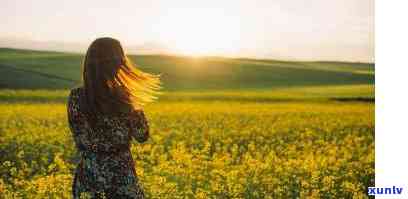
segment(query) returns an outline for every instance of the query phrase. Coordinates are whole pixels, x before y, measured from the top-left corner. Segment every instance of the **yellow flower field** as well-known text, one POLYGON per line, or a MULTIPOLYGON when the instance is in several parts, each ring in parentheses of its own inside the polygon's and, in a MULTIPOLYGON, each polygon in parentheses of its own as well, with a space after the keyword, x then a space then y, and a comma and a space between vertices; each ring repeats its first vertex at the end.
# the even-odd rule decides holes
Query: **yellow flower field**
MULTIPOLYGON (((174 100, 155 103, 148 106, 145 111, 150 122, 151 132, 151 139, 143 144, 134 144, 132 150, 137 172, 148 198, 367 198, 366 188, 374 184, 374 103, 357 102, 305 101, 258 102, 254 101, 180 101, 174 100)), ((67 123, 65 104, 60 102, 9 102, 0 104, 0 198, 70 198, 72 174, 78 159, 67 123)))

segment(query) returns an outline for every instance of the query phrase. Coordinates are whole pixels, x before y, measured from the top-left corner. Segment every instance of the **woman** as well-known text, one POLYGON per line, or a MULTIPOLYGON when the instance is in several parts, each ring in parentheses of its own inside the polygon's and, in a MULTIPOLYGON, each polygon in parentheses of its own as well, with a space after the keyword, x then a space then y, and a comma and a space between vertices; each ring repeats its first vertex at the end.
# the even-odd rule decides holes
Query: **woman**
POLYGON ((149 127, 142 108, 145 103, 153 100, 160 83, 158 76, 145 73, 135 68, 125 54, 120 42, 111 38, 99 38, 92 43, 87 51, 83 66, 83 86, 71 90, 68 101, 68 116, 69 124, 76 146, 81 158, 76 170, 73 185, 73 198, 144 198, 144 194, 136 176, 135 167, 130 150, 130 143, 132 139, 142 142, 147 141, 149 134, 149 127))

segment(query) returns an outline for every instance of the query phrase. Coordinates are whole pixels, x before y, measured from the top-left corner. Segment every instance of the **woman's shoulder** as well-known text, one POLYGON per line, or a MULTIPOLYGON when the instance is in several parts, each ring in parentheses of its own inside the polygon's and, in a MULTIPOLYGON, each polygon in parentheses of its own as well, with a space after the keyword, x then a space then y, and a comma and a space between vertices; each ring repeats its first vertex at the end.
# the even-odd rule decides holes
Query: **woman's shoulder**
POLYGON ((68 97, 68 101, 76 101, 79 97, 80 99, 81 94, 83 91, 83 87, 74 87, 76 88, 72 88, 69 93, 68 97))
POLYGON ((83 93, 83 87, 74 87, 76 88, 72 88, 70 91, 69 95, 79 95, 82 91, 83 93))

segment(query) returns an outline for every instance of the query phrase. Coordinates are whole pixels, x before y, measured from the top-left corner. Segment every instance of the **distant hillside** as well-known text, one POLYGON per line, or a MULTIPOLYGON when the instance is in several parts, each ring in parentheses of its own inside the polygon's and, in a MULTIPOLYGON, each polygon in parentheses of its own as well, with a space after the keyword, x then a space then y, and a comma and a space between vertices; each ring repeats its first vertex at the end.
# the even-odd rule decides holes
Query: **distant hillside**
MULTIPOLYGON (((304 86, 333 85, 349 85, 374 84, 374 64, 360 63, 330 62, 295 62, 271 60, 237 59, 210 57, 204 58, 195 58, 176 56, 150 55, 131 55, 132 59, 142 70, 162 75, 165 90, 210 90, 261 89, 304 86)), ((23 89, 65 89, 80 84, 81 74, 81 62, 83 58, 81 54, 23 50, 0 48, 0 88, 23 89)))

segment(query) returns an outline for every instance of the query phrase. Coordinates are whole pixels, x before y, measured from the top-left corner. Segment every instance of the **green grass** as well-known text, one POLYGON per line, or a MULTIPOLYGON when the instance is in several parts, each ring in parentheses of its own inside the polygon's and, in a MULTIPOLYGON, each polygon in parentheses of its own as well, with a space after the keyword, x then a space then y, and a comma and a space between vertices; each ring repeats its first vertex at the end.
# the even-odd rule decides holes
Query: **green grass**
MULTIPOLYGON (((268 90, 257 90, 259 91, 244 90, 202 91, 188 91, 164 92, 158 96, 158 102, 184 101, 225 101, 248 102, 268 102, 291 101, 323 101, 341 99, 345 98, 358 100, 361 99, 374 99, 374 85, 352 85, 350 86, 319 86, 305 87, 283 88, 279 88, 268 90)), ((0 102, 15 103, 31 103, 66 102, 69 90, 65 89, 53 90, 36 90, 20 89, 16 90, 10 89, 3 89, 0 93, 0 102)))
MULTIPOLYGON (((341 85, 374 85, 374 64, 334 62, 295 62, 271 60, 236 59, 212 57, 196 58, 176 56, 152 55, 131 55, 132 60, 144 71, 162 75, 163 85, 165 91, 230 90, 269 90, 275 88, 341 85)), ((9 49, 0 49, 0 88, 21 89, 66 89, 80 84, 81 74, 81 62, 84 56, 80 54, 34 51, 9 49)))

